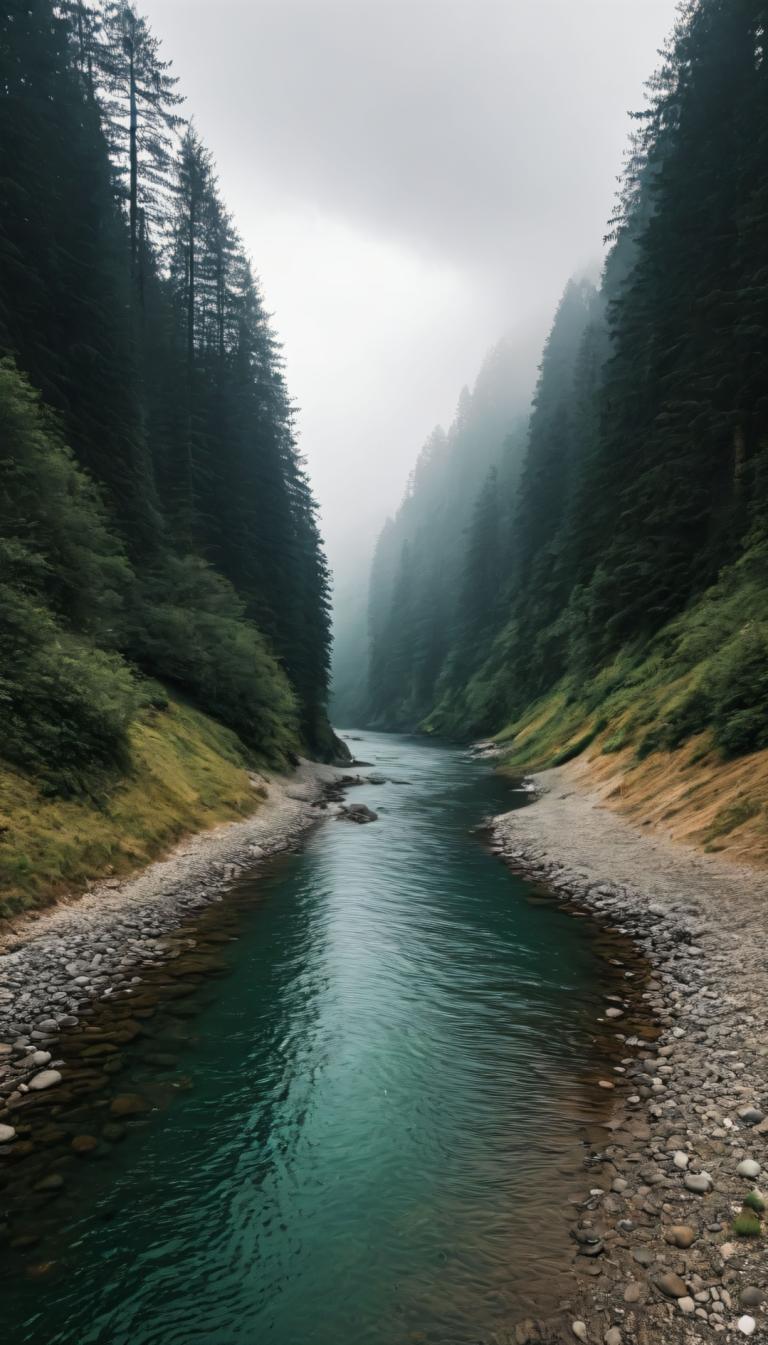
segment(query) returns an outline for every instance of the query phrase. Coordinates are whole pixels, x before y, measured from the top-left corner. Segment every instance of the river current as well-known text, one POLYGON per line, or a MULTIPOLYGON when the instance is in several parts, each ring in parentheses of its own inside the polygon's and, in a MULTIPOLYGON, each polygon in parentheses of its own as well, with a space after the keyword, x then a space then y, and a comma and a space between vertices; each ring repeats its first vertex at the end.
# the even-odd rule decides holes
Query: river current
POLYGON ((147 1037, 129 1053, 120 1087, 163 1099, 96 1163, 71 1159, 54 1226, 33 1258, 37 1266, 6 1264, 1 1284, 5 1338, 13 1345, 472 1345, 511 1340, 511 1325, 567 1285, 567 1197, 583 1187, 581 1136, 595 1109, 595 1076, 602 1062, 594 1025, 601 1001, 594 927, 541 900, 492 856, 472 829, 488 814, 524 804, 526 795, 459 750, 403 737, 370 734, 350 744, 385 781, 356 788, 348 798, 374 808, 379 820, 364 826, 330 819, 312 831, 302 849, 241 880, 221 916, 230 942, 221 941, 224 973, 196 989, 192 1000, 147 1020, 147 1037))

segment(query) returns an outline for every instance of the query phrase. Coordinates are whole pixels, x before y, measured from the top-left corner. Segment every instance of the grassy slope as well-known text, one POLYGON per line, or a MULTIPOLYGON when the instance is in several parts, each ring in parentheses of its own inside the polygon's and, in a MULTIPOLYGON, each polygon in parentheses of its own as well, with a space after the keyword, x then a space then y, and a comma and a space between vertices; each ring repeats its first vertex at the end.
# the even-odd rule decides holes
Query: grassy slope
MULTIPOLYGON (((579 772, 607 801, 641 825, 658 826, 675 839, 696 844, 710 851, 726 851, 732 858, 768 866, 768 748, 730 757, 717 743, 727 732, 730 711, 721 709, 722 688, 737 684, 745 647, 768 633, 768 597, 762 575, 762 557, 750 556, 726 573, 717 585, 643 649, 624 652, 590 683, 563 682, 496 736, 505 749, 505 765, 512 771, 540 769, 579 758, 579 772)), ((756 687, 755 715, 764 714, 756 687)))
POLYGON ((185 834, 252 813, 260 795, 251 781, 246 754, 236 734, 188 706, 171 699, 166 710, 144 710, 131 729, 133 771, 92 800, 45 798, 33 780, 0 762, 0 914, 7 915, 26 907, 44 905, 100 876, 128 874, 160 854, 185 834))

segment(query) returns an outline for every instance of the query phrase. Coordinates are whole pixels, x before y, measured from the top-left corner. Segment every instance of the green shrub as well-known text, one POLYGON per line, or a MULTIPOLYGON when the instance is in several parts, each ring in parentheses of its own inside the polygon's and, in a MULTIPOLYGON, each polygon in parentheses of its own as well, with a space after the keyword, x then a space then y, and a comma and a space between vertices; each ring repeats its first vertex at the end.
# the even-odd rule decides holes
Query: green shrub
POLYGON ((761 1223, 756 1213, 750 1209, 744 1209, 735 1219, 733 1223, 733 1230, 735 1234, 741 1237, 753 1237, 760 1236, 761 1232, 761 1223))
POLYGON ((104 652, 62 630, 47 611, 7 585, 0 585, 0 642, 4 655, 0 681, 0 714, 3 757, 38 776, 47 791, 63 794, 90 793, 98 789, 100 774, 128 767, 128 728, 138 706, 134 678, 119 656, 104 652))
POLYGON ((167 557, 141 589, 130 632, 130 649, 144 671, 182 689, 208 712, 236 731, 247 745, 275 762, 288 760, 299 742, 295 700, 288 679, 259 630, 243 616, 243 605, 230 584, 199 559, 190 557, 167 557))
POLYGON ((715 662, 709 688, 710 713, 715 742, 725 755, 733 756, 768 747, 768 641, 762 628, 747 628, 736 640, 731 642, 715 662))

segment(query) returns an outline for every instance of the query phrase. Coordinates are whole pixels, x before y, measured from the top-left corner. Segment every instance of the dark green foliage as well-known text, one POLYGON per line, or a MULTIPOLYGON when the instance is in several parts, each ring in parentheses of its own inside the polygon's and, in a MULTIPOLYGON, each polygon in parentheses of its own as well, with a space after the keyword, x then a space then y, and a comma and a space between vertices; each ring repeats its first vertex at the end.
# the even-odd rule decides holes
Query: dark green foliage
POLYGON ((2 475, 2 751, 63 788, 84 788, 90 769, 125 767, 130 722, 142 695, 137 673, 166 679, 235 729, 251 749, 282 763, 301 743, 331 755, 335 744, 326 719, 329 652, 329 582, 310 489, 297 451, 279 354, 247 257, 221 200, 210 157, 193 131, 183 133, 174 80, 146 23, 129 4, 11 0, 0 18, 0 350, 12 357, 57 417, 43 411, 9 358, 0 365, 0 471, 2 475))
POLYGON ((127 730, 137 704, 134 680, 119 655, 96 649, 95 641, 107 646, 116 642, 132 577, 120 548, 109 532, 96 493, 63 446, 52 417, 42 411, 30 387, 7 359, 0 362, 0 643, 3 655, 0 676, 0 713, 3 725, 2 752, 7 759, 38 773, 49 786, 68 792, 90 787, 97 771, 126 765, 128 754, 127 730))
POLYGON ((768 747, 768 640, 763 630, 746 630, 738 642, 728 647, 719 661, 707 692, 710 720, 713 726, 715 741, 725 754, 731 756, 768 747))
POLYGON ((129 633, 129 645, 135 662, 161 679, 181 689, 240 735, 245 743, 285 758, 297 742, 295 701, 286 680, 263 636, 244 616, 244 604, 230 584, 197 557, 170 558, 156 574, 146 578, 136 609, 136 625, 129 633))

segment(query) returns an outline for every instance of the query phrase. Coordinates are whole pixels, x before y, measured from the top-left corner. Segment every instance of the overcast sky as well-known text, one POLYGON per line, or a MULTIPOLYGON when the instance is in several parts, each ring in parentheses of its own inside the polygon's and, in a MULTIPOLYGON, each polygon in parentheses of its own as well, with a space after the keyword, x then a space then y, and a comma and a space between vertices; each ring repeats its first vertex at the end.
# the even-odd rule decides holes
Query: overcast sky
POLYGON ((484 353, 505 330, 531 331, 531 350, 537 350, 567 277, 598 259, 629 128, 626 111, 642 105, 642 87, 674 18, 675 0, 215 0, 141 0, 141 6, 172 61, 198 130, 217 160, 223 192, 256 265, 285 350, 289 387, 300 408, 301 440, 320 505, 329 556, 342 575, 359 564, 387 514, 396 508, 418 449, 436 422, 450 422, 461 386, 473 381, 484 353))

